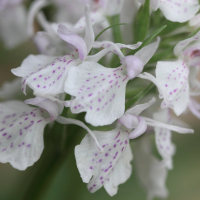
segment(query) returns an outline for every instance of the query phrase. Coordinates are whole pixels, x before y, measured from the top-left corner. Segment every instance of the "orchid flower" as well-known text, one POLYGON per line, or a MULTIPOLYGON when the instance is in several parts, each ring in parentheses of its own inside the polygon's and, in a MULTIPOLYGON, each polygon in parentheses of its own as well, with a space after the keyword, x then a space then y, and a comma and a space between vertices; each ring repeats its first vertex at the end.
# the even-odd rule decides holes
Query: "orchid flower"
POLYGON ((160 161, 152 154, 150 142, 148 138, 149 137, 141 137, 143 138, 139 138, 135 145, 133 150, 134 152, 134 162, 136 166, 136 172, 141 183, 145 189, 147 191, 148 195, 147 199, 150 200, 154 199, 154 197, 166 198, 168 195, 168 191, 165 184, 167 176, 167 170, 164 165, 162 161, 160 161))
POLYGON ((160 61, 158 62, 156 68, 156 77, 155 77, 148 73, 139 74, 138 77, 150 80, 156 85, 158 89, 160 94, 160 98, 163 99, 161 106, 162 109, 169 107, 173 109, 177 116, 181 114, 187 109, 189 103, 190 95, 195 95, 199 94, 200 84, 196 79, 196 73, 198 69, 194 69, 199 65, 200 58, 198 53, 199 51, 198 49, 199 43, 197 42, 191 45, 191 43, 199 40, 200 36, 200 31, 194 36, 182 41, 177 44, 174 49, 174 54, 179 58, 175 61, 169 61, 171 62, 165 61, 166 62, 160 61), (198 90, 198 91, 190 93, 189 86, 190 85, 198 90))
POLYGON ((26 85, 28 84, 30 88, 32 88, 35 94, 42 96, 46 95, 46 97, 54 96, 55 95, 64 92, 64 83, 67 77, 68 71, 71 66, 76 66, 82 62, 86 58, 87 54, 90 50, 92 48, 92 44, 94 40, 94 36, 92 28, 90 16, 89 9, 86 5, 85 15, 86 13, 86 26, 85 41, 79 36, 75 33, 69 30, 63 25, 59 25, 59 29, 58 32, 61 37, 70 44, 75 46, 76 50, 77 51, 73 51, 77 54, 77 57, 79 53, 79 58, 74 58, 74 54, 66 55, 58 57, 39 55, 36 56, 32 55, 28 56, 23 62, 21 66, 15 69, 12 69, 12 73, 17 76, 22 77, 22 90, 26 95, 26 85))
POLYGON ((132 161, 133 157, 129 143, 129 139, 133 139, 138 137, 146 131, 147 125, 161 128, 165 128, 176 131, 180 133, 192 133, 194 130, 181 128, 176 126, 170 125, 147 118, 139 116, 141 112, 146 109, 156 101, 153 99, 148 102, 144 104, 137 105, 130 109, 126 111, 122 117, 118 121, 116 128, 113 130, 105 132, 97 131, 93 131, 96 137, 101 146, 104 150, 103 153, 99 153, 94 141, 88 133, 82 141, 81 144, 75 147, 75 154, 77 166, 81 176, 83 182, 88 183, 88 190, 93 193, 99 189, 104 186, 109 195, 114 196, 117 192, 119 184, 123 183, 130 177, 132 169, 130 162, 132 161))
POLYGON ((123 115, 125 108, 125 90, 127 82, 135 77, 142 72, 144 66, 149 60, 155 52, 159 44, 159 38, 157 41, 145 47, 140 50, 133 56, 124 56, 120 49, 125 47, 128 48, 135 48, 139 44, 131 45, 115 44, 111 42, 106 41, 100 42, 95 42, 93 46, 97 48, 102 47, 106 47, 101 51, 93 56, 88 56, 87 58, 88 62, 86 61, 81 64, 77 67, 72 67, 69 71, 68 79, 65 83, 65 92, 71 95, 76 97, 74 100, 70 101, 70 105, 72 113, 87 112, 85 118, 86 121, 94 126, 105 125, 110 124, 123 115), (112 51, 118 55, 121 61, 121 66, 115 69, 111 68, 106 68, 96 62, 102 57, 111 51, 112 51))
MULTIPOLYGON (((59 35, 57 29, 58 31, 59 24, 55 23, 51 23, 47 21, 43 13, 42 12, 38 13, 37 18, 38 21, 45 31, 36 32, 38 33, 34 36, 34 42, 36 45, 40 53, 47 55, 57 56, 63 54, 63 53, 67 54, 72 52, 71 51, 75 49, 68 43, 63 43, 63 41, 59 35)), ((61 24, 65 26, 70 30, 70 31, 82 35, 86 28, 86 22, 85 17, 81 17, 76 24, 64 23, 61 24)), ((102 23, 105 19, 103 18, 96 13, 95 14, 91 13, 91 16, 92 26, 102 23)), ((74 54, 77 54, 77 51, 75 51, 74 54)))
POLYGON ((41 97, 37 97, 35 98, 26 100, 25 103, 18 101, 7 101, 0 104, 0 116, 1 120, 0 129, 0 162, 4 163, 8 162, 15 168, 20 170, 24 170, 28 167, 33 165, 40 157, 44 148, 43 134, 44 128, 48 123, 60 118, 61 124, 75 124, 80 126, 87 130, 95 141, 97 147, 99 152, 103 151, 102 150, 94 134, 85 124, 78 120, 61 117, 59 117, 63 109, 63 105, 41 97), (39 108, 31 107, 25 104, 30 104, 39 106, 39 108), (50 114, 49 118, 45 118, 45 110, 50 114))
MULTIPOLYGON (((196 0, 189 0, 185 1, 177 0, 151 0, 150 3, 150 8, 154 11, 155 11, 159 8, 162 12, 166 19, 167 19, 174 22, 178 22, 182 23, 187 21, 193 18, 198 11, 199 9, 199 2, 196 0)), ((139 0, 139 2, 144 3, 144 0, 139 0)))
POLYGON ((49 110, 51 117, 46 119, 43 115, 44 110, 43 109, 31 107, 27 105, 20 101, 8 101, 0 104, 0 116, 1 120, 0 129, 0 162, 4 163, 9 162, 15 168, 20 170, 24 170, 28 167, 34 164, 40 157, 44 147, 43 136, 43 131, 46 124, 58 117, 58 108, 57 104, 48 100, 44 100, 37 103, 39 103, 41 107, 44 107, 49 110))

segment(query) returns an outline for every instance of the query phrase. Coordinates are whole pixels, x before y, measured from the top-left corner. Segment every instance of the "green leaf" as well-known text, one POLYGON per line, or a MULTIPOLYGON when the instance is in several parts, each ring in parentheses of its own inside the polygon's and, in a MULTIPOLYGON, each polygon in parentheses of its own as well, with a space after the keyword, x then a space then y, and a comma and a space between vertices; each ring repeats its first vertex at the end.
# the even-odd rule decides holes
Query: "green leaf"
POLYGON ((107 30, 116 26, 124 25, 128 25, 125 23, 119 23, 114 25, 113 25, 106 28, 102 31, 95 37, 95 41, 107 30))
POLYGON ((134 104, 146 95, 149 91, 155 87, 155 86, 152 82, 151 84, 135 96, 126 102, 125 106, 125 110, 129 109, 134 104))
MULTIPOLYGON (((121 31, 120 26, 113 26, 113 34, 114 42, 117 43, 123 43, 123 41, 121 31)), ((112 16, 110 20, 111 22, 111 24, 119 24, 120 20, 120 15, 114 15, 116 16, 112 16)))
POLYGON ((135 34, 134 33, 135 37, 136 42, 139 41, 140 41, 144 40, 147 34, 150 20, 150 0, 145 0, 145 3, 144 4, 139 11, 136 19, 134 30, 135 34))
POLYGON ((134 54, 142 48, 148 44, 149 44, 152 39, 158 35, 161 31, 167 27, 167 25, 165 25, 155 31, 149 36, 144 40, 142 44, 138 49, 132 50, 127 54, 129 55, 133 55, 134 54))

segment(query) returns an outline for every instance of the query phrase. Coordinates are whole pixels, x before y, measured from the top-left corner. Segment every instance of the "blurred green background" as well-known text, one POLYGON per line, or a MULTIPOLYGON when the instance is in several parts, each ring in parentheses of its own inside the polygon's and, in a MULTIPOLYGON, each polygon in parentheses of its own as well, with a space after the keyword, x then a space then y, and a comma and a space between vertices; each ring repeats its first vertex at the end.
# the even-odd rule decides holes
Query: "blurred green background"
MULTIPOLYGON (((181 118, 183 119, 195 129, 195 134, 182 135, 177 133, 173 133, 173 141, 177 148, 176 154, 174 157, 174 169, 168 173, 167 185, 169 192, 168 200, 200 200, 200 125, 200 121, 189 113, 181 118)), ((93 200, 110 200, 108 199, 119 200, 123 199, 128 200, 146 200, 146 194, 138 181, 135 171, 135 167, 133 162, 133 172, 131 178, 124 184, 119 186, 118 194, 114 197, 110 197, 103 188, 93 194, 89 193, 85 185, 82 181, 76 166, 73 150, 68 152, 67 157, 54 175, 46 180, 42 195, 38 200, 93 200)), ((10 164, 0 164, 0 200, 23 200, 25 192, 28 188, 34 192, 34 187, 30 188, 31 181, 38 175, 38 168, 42 162, 44 157, 44 152, 40 160, 33 166, 24 171, 19 171, 11 167, 10 164)), ((37 54, 36 50, 30 41, 26 43, 10 51, 5 50, 2 43, 0 43, 0 81, 1 85, 5 81, 10 81, 15 78, 10 71, 13 68, 20 66, 22 60, 30 54, 37 54)), ((78 144, 84 136, 84 133, 77 136, 76 142, 72 145, 78 144)), ((46 168, 39 176, 46 172, 46 168)), ((31 197, 26 196, 27 200, 31 199, 31 197)))

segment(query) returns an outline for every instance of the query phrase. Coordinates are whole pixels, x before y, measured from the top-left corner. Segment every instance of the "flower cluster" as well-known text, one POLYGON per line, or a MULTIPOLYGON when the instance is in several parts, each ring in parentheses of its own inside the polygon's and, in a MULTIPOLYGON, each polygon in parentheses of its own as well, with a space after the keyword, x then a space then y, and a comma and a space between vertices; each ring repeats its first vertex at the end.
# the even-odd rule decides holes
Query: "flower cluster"
POLYGON ((188 109, 200 120, 200 104, 193 98, 200 95, 200 83, 197 78, 200 64, 200 32, 196 31, 193 35, 186 38, 184 34, 195 30, 199 25, 199 14, 195 15, 199 10, 198 1, 194 0, 150 0, 135 2, 128 0, 54 0, 50 1, 40 0, 34 1, 27 11, 24 0, 0 0, 0 35, 7 48, 12 48, 30 38, 38 49, 39 55, 30 55, 24 59, 20 67, 11 70, 14 75, 20 77, 9 83, 5 83, 0 91, 0 98, 4 100, 0 105, 0 162, 4 163, 8 162, 16 169, 23 170, 32 165, 40 158, 44 148, 43 134, 46 124, 51 129, 56 123, 63 127, 67 124, 74 124, 84 128, 88 132, 79 145, 75 147, 76 164, 83 182, 87 183, 88 190, 93 193, 103 186, 109 195, 113 196, 117 193, 118 185, 123 183, 131 176, 133 153, 138 175, 148 194, 149 199, 156 197, 166 197, 168 193, 165 185, 167 170, 173 169, 173 162, 172 158, 175 152, 175 146, 171 140, 171 131, 182 133, 194 133, 191 128, 176 126, 177 117, 188 109), (162 37, 155 37, 161 30, 154 33, 144 40, 132 42, 132 37, 128 34, 130 23, 132 26, 132 14, 133 9, 138 15, 135 20, 142 23, 140 27, 135 27, 136 31, 147 31, 144 27, 148 17, 140 20, 146 10, 153 15, 157 13, 168 23, 178 22, 185 23, 183 27, 175 28, 162 37), (173 37, 178 34, 183 34, 183 41, 174 41, 171 45, 175 51, 168 53, 171 60, 154 59, 165 52, 162 42, 166 37, 173 37), (155 132, 156 147, 163 160, 158 159, 152 154, 149 135, 155 132), (44 7, 48 8, 49 4, 55 6, 57 11, 52 18, 54 22, 49 21, 43 11, 44 7), (24 101, 12 100, 21 90, 26 96, 27 90, 33 92, 34 97, 24 101), (112 24, 112 19, 119 19, 119 16, 129 24, 120 30, 120 24, 112 24), (85 123, 73 116, 85 112, 85 123), (139 94, 133 92, 139 85, 144 89, 139 94), (131 44, 122 44, 123 35, 127 41, 131 41, 131 44), (101 126, 99 131, 92 130, 87 126, 94 127, 101 126), (144 78, 154 83, 145 89, 147 82, 144 78), (108 125, 109 129, 102 131, 101 127, 108 125), (37 33, 35 30, 37 26, 41 28, 37 33), (101 32, 99 39, 94 38, 101 32), (185 24, 190 19, 189 25, 185 24), (111 29, 105 30, 111 25, 111 29), (138 103, 141 98, 142 103, 138 103), (131 145, 132 140, 135 145, 131 145), (160 11, 156 11, 159 7, 160 11))

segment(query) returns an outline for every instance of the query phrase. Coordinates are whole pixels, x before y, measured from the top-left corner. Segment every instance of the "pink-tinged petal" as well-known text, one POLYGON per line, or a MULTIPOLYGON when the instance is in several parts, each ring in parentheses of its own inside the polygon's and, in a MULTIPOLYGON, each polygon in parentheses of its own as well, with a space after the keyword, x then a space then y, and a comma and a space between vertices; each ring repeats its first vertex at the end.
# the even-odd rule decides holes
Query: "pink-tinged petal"
POLYGON ((34 97, 36 98, 28 99, 24 102, 27 104, 35 105, 46 110, 49 114, 50 115, 50 119, 48 120, 52 121, 56 120, 56 119, 61 113, 63 109, 63 105, 61 109, 59 109, 59 107, 57 103, 45 98, 39 97, 34 97))
POLYGON ((131 56, 127 56, 125 57, 121 60, 121 64, 125 64, 127 68, 127 72, 129 79, 132 79, 139 75, 143 70, 144 65, 141 59, 140 59, 135 56, 129 55, 131 56))
POLYGON ((164 108, 169 107, 173 109, 177 116, 178 115, 179 115, 185 111, 188 105, 189 99, 189 91, 188 78, 189 70, 185 63, 181 60, 176 60, 178 61, 168 62, 158 62, 156 68, 156 78, 151 75, 147 73, 142 74, 138 76, 138 77, 150 80, 156 85, 160 93, 160 98, 164 98, 161 108, 164 108))
POLYGON ((97 148, 94 142, 89 134, 86 135, 82 141, 81 144, 75 147, 75 154, 77 166, 80 174, 83 181, 84 182, 88 183, 88 190, 93 193, 99 189, 104 186, 108 193, 112 196, 117 193, 118 185, 126 181, 130 177, 131 171, 131 167, 130 162, 133 158, 132 153, 130 149, 128 135, 128 131, 120 128, 117 128, 111 131, 105 132, 96 131, 94 132, 104 151, 103 153, 99 153, 97 148))
POLYGON ((156 102, 156 99, 154 98, 152 98, 149 102, 142 104, 137 105, 129 109, 125 112, 125 114, 129 114, 137 116, 139 116, 141 112, 142 112, 148 108, 156 102))
POLYGON ((160 0, 159 8, 160 8, 163 13, 164 16, 169 20, 174 22, 178 22, 182 23, 187 21, 193 18, 198 11, 199 9, 198 1, 196 0, 190 0, 186 1, 178 0, 160 0))
POLYGON ((182 51, 185 49, 187 45, 191 43, 191 42, 198 41, 200 38, 200 30, 196 35, 192 36, 192 37, 185 40, 181 41, 177 43, 174 49, 174 53, 177 57, 183 52, 183 55, 188 54, 189 54, 193 51, 192 50, 188 52, 188 50, 184 52, 182 51))
POLYGON ((95 38, 93 29, 92 24, 92 22, 90 12, 89 5, 86 5, 85 10, 85 16, 86 28, 85 37, 85 41, 87 48, 87 53, 89 53, 92 48, 95 38))
POLYGON ((75 119, 65 118, 61 116, 60 115, 57 119, 57 123, 58 122, 62 124, 74 124, 79 126, 83 128, 88 131, 88 132, 93 139, 96 144, 96 145, 98 148, 100 152, 100 153, 104 151, 100 145, 98 140, 97 139, 95 135, 84 123, 80 121, 75 119))
POLYGON ((114 68, 106 68, 99 64, 98 63, 85 61, 77 67, 70 68, 68 77, 65 83, 65 92, 76 97, 71 103, 71 109, 72 113, 86 112, 85 120, 89 123, 95 126, 101 126, 113 123, 117 119, 121 117, 124 113, 125 107, 125 91, 126 85, 129 79, 127 75, 123 75, 122 71, 123 71, 122 67, 114 68))
MULTIPOLYGON (((156 140, 156 144, 158 151, 166 163, 166 167, 169 169, 172 169, 173 167, 173 163, 172 158, 175 153, 175 146, 171 141, 171 131, 167 129, 155 127, 154 129, 156 134, 155 138, 156 140)), ((158 121, 159 121, 166 123, 170 123, 170 125, 172 121, 170 111, 169 109, 164 109, 166 110, 162 110, 156 113, 154 113, 153 118, 158 121)))
POLYGON ((9 162, 13 167, 20 170, 24 170, 28 167, 33 165, 40 157, 44 147, 43 138, 43 132, 45 125, 50 121, 43 119, 41 109, 37 108, 30 107, 22 102, 18 101, 8 101, 0 104, 0 162, 5 163, 9 162))
POLYGON ((78 51, 80 60, 85 60, 86 57, 88 52, 87 51, 87 46, 84 40, 79 36, 75 33, 71 31, 65 26, 63 24, 59 24, 58 29, 58 33, 61 38, 68 43, 76 47, 78 51))
POLYGON ((194 99, 190 98, 189 107, 189 108, 193 115, 197 117, 199 120, 200 118, 200 104, 194 99))
POLYGON ((143 64, 146 65, 151 58, 155 53, 158 48, 158 47, 160 43, 160 39, 161 38, 157 37, 157 40, 154 42, 144 47, 135 53, 134 56, 135 56, 142 60, 143 64))
POLYGON ((143 118, 138 116, 138 121, 139 121, 138 125, 129 135, 129 139, 134 139, 140 136, 147 130, 147 126, 146 122, 143 118))
POLYGON ((123 116, 119 118, 118 123, 119 123, 123 124, 126 128, 131 129, 136 128, 138 125, 139 121, 137 116, 132 115, 128 114, 124 114, 123 116))
POLYGON ((78 64, 74 61, 73 57, 69 55, 65 55, 60 57, 55 57, 40 55, 35 56, 33 55, 29 55, 23 62, 21 66, 15 69, 12 69, 12 73, 18 76, 23 78, 22 89, 25 94, 25 90, 26 84, 30 85, 28 86, 33 89, 35 94, 42 96, 47 95, 54 95, 65 92, 64 91, 64 83, 67 77, 68 71, 68 69, 72 66, 78 64))
POLYGON ((137 140, 137 145, 134 146, 134 159, 136 166, 136 173, 138 176, 140 181, 144 188, 147 192, 148 196, 148 199, 152 199, 155 197, 165 198, 168 196, 168 192, 166 187, 165 184, 167 176, 167 171, 162 161, 160 161, 152 154, 150 142, 148 138, 143 136, 143 137, 137 140))

